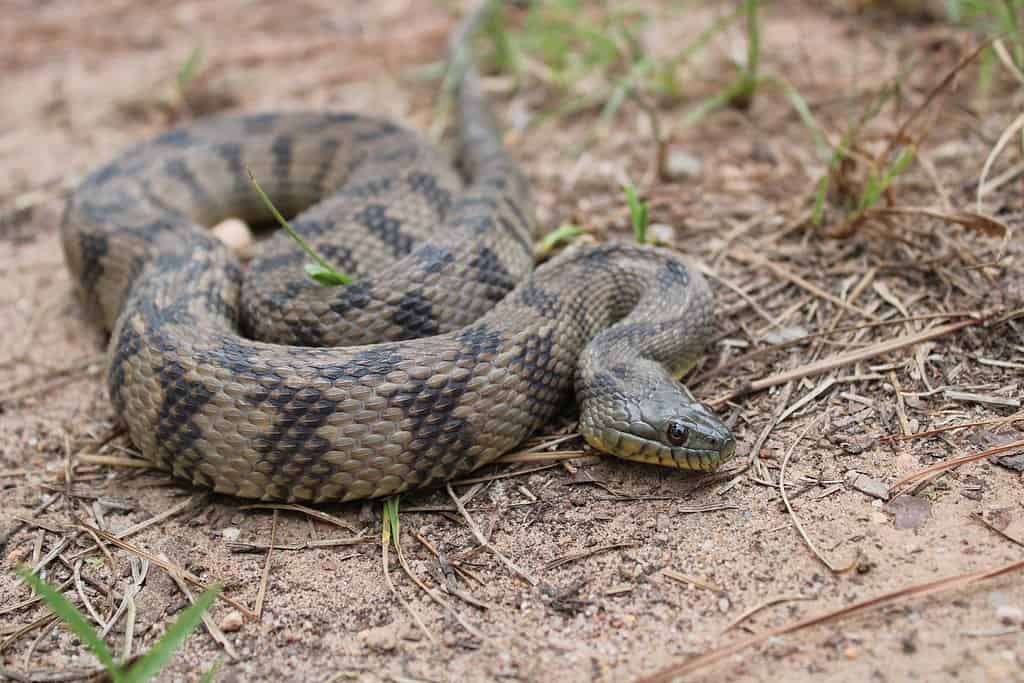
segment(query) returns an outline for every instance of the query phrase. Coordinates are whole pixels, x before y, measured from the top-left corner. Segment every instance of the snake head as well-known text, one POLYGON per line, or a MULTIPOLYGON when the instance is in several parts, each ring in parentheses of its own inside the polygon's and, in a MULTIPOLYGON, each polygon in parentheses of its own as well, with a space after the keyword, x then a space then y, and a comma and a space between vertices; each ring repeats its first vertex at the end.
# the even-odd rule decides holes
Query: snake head
POLYGON ((735 455, 736 442, 728 427, 705 406, 694 399, 686 388, 666 374, 656 378, 648 375, 644 379, 647 390, 641 392, 627 383, 612 391, 589 392, 590 396, 581 401, 580 431, 593 447, 624 459, 684 469, 711 471, 735 455))

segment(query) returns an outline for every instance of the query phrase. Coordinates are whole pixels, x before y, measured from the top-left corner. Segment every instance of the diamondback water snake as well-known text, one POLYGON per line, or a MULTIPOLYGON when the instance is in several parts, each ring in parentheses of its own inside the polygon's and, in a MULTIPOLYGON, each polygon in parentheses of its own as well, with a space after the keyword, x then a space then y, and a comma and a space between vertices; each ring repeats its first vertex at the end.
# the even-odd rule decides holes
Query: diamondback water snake
POLYGON ((610 245, 571 249, 531 273, 535 225, 527 183, 505 149, 467 50, 479 9, 451 40, 462 179, 429 144, 394 123, 355 114, 279 113, 218 117, 176 129, 126 152, 85 179, 68 201, 62 229, 65 257, 87 305, 110 331, 108 384, 111 397, 141 454, 177 475, 224 493, 269 500, 330 501, 380 496, 442 482, 491 461, 520 443, 561 409, 575 384, 582 433, 591 444, 624 458, 693 469, 712 469, 733 454, 735 444, 727 429, 674 378, 694 364, 707 332, 712 311, 710 294, 702 278, 671 252, 650 247, 610 245), (355 285, 324 289, 304 278, 302 252, 283 235, 273 236, 245 272, 231 253, 202 227, 230 215, 258 222, 266 217, 244 169, 251 168, 283 211, 298 214, 293 225, 322 255, 359 279, 355 285))

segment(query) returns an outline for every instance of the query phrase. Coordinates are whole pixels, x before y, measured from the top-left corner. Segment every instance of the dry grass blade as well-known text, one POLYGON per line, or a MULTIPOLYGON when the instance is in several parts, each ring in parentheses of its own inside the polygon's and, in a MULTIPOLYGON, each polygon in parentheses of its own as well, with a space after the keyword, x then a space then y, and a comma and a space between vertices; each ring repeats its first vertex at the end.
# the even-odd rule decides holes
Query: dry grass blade
MULTIPOLYGON (((207 612, 202 615, 202 622, 209 633, 222 647, 227 654, 233 661, 237 661, 239 657, 237 652, 230 641, 219 627, 213 620, 208 611, 207 612)), ((190 604, 195 604, 195 597, 182 578, 176 575, 172 572, 168 572, 170 577, 185 596, 190 604)), ((160 561, 173 565, 167 556, 161 553, 158 557, 160 561)))
POLYGON ((581 450, 566 450, 546 453, 542 452, 516 453, 495 460, 492 464, 519 464, 541 462, 558 462, 576 459, 589 454, 581 450))
MULTIPOLYGON (((100 529, 92 528, 95 533, 108 543, 149 561, 153 564, 160 567, 173 577, 177 576, 203 591, 210 589, 210 585, 203 581, 183 567, 149 552, 100 529)), ((244 605, 226 596, 222 592, 218 594, 218 599, 231 605, 251 618, 255 619, 255 613, 244 605)), ((82 527, 89 527, 84 523, 82 527)))
POLYGON ((343 528, 357 534, 362 533, 350 524, 335 516, 300 504, 291 504, 283 503, 279 504, 271 503, 258 503, 241 506, 237 509, 243 510, 254 509, 262 509, 283 510, 300 512, 314 518, 343 528))
POLYGON ((476 484, 528 475, 537 472, 559 467, 559 463, 545 465, 511 472, 505 472, 458 480, 450 482, 454 486, 458 486, 476 484))
POLYGON ((539 581, 520 568, 494 547, 486 538, 473 520, 461 499, 457 496, 449 483, 446 486, 446 490, 478 543, 489 551, 513 573, 534 587, 538 585, 539 581))
POLYGON ((602 546, 563 556, 550 561, 545 564, 545 569, 550 570, 559 567, 606 552, 624 548, 636 547, 637 544, 632 542, 625 542, 602 546))
POLYGON ((938 463, 905 476, 892 485, 891 490, 895 491, 903 486, 942 471, 952 469, 964 464, 1015 450, 1024 448, 1024 439, 1020 439, 1010 443, 988 449, 984 451, 955 458, 938 463))
POLYGON ((249 553, 264 552, 271 548, 280 551, 291 551, 295 552, 319 548, 328 548, 360 544, 368 540, 368 536, 358 536, 349 538, 339 538, 312 540, 297 544, 278 544, 254 543, 238 541, 227 541, 226 545, 232 553, 249 553))
POLYGON ((994 533, 1011 542, 1019 546, 1024 547, 1024 541, 1015 537, 996 527, 986 520, 984 518, 981 514, 976 512, 971 514, 971 518, 975 521, 981 524, 994 533))
POLYGON ((721 405, 736 398, 795 380, 817 375, 832 370, 948 335, 969 327, 981 324, 999 313, 999 309, 990 309, 974 318, 944 325, 917 333, 883 341, 845 354, 825 359, 773 375, 766 378, 749 382, 725 396, 707 402, 712 406, 721 405))
POLYGON ((891 604, 902 599, 961 588, 976 582, 1019 571, 1024 570, 1024 558, 995 568, 947 577, 910 586, 876 596, 824 614, 815 616, 721 647, 677 665, 668 667, 650 676, 639 679, 636 683, 669 683, 677 678, 711 666, 733 655, 774 638, 807 628, 851 617, 872 609, 891 604))
POLYGON ((863 310, 826 291, 799 275, 790 271, 781 265, 765 258, 746 249, 736 249, 728 254, 742 261, 769 269, 778 276, 807 291, 815 296, 829 301, 838 307, 868 320, 878 322, 878 317, 863 310))
POLYGON ((78 454, 77 458, 80 463, 100 465, 116 467, 123 467, 141 469, 160 469, 152 462, 139 458, 124 456, 119 456, 96 454, 78 454))
MULTIPOLYGON (((2 552, 9 540, 25 526, 26 522, 22 520, 19 520, 0 535, 0 552, 2 552)), ((41 514, 60 497, 59 494, 51 494, 44 497, 38 506, 32 510, 30 517, 35 518, 41 514)))
POLYGON ((707 590, 720 594, 723 590, 721 586, 692 577, 670 568, 665 568, 660 572, 663 576, 677 582, 695 586, 707 590))
MULTIPOLYGON (((149 519, 145 520, 120 531, 113 535, 118 539, 124 539, 176 515, 190 506, 194 503, 200 504, 208 498, 208 494, 202 493, 188 498, 149 519)), ((92 545, 71 555, 69 559, 73 560, 93 552, 102 546, 92 545)))
POLYGON ((394 540, 397 549, 398 538, 393 536, 392 525, 388 513, 389 507, 393 501, 397 501, 397 497, 393 497, 384 501, 384 512, 382 519, 381 557, 382 571, 387 586, 390 592, 402 606, 416 625, 434 647, 440 646, 432 631, 428 628, 419 615, 398 591, 390 575, 389 550, 394 540))
POLYGON ((895 442, 928 437, 949 431, 995 424, 1008 424, 1012 422, 1020 421, 1024 420, 1024 411, 1019 411, 1011 415, 1003 417, 969 422, 949 425, 919 432, 903 435, 885 435, 878 439, 882 442, 895 442))
POLYGON ((972 313, 960 311, 945 313, 937 313, 897 318, 837 327, 804 335, 793 339, 763 347, 735 357, 693 378, 690 385, 698 385, 712 378, 719 376, 731 368, 744 364, 750 361, 818 339, 825 337, 884 326, 902 325, 907 323, 928 320, 956 318, 975 318, 972 313))
POLYGON ((770 598, 745 611, 722 630, 723 634, 735 628, 747 619, 759 612, 776 605, 797 601, 804 601, 813 600, 813 597, 801 595, 786 595, 770 598))
POLYGON ((267 548, 258 591, 256 599, 254 611, 257 622, 261 618, 264 600, 269 579, 269 573, 272 553, 276 542, 276 537, 279 514, 279 510, 275 509, 273 513, 271 528, 270 541, 267 548))
POLYGON ((963 210, 941 210, 924 207, 890 207, 886 208, 873 208, 866 211, 865 215, 910 215, 930 217, 957 224, 990 237, 1005 238, 1010 232, 1010 228, 1003 222, 988 214, 963 210))
POLYGON ((780 466, 778 487, 786 509, 804 542, 818 560, 834 574, 843 574, 852 570, 857 566, 860 555, 859 550, 848 566, 841 568, 836 567, 821 553, 810 539, 791 505, 785 483, 785 472, 790 459, 797 446, 811 429, 818 423, 818 418, 811 421, 797 437, 785 454, 780 466))
MULTIPOLYGON (((432 600, 448 613, 472 636, 483 642, 489 642, 486 636, 472 625, 466 621, 460 613, 434 590, 427 586, 412 570, 405 559, 404 552, 398 538, 394 537, 394 545, 399 562, 406 575, 432 600)), ((475 606, 481 607, 482 603, 475 606)))
POLYGON ((977 205, 976 209, 979 214, 983 213, 983 190, 986 189, 986 179, 992 166, 999 155, 1021 129, 1024 129, 1024 113, 1021 113, 1003 132, 985 162, 978 183, 977 205))

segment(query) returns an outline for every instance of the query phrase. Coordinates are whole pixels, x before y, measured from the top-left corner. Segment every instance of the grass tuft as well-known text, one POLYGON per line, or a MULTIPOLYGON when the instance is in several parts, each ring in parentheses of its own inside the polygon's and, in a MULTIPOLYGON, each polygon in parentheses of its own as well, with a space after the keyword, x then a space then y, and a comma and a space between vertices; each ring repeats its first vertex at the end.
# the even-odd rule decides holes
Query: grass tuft
POLYGON ((202 61, 203 52, 203 48, 201 44, 196 44, 190 52, 187 58, 180 66, 176 76, 176 86, 179 98, 183 101, 187 101, 188 91, 192 83, 202 61))
POLYGON ((647 243, 648 215, 649 206, 647 202, 640 199, 634 186, 628 184, 623 186, 623 189, 626 194, 634 236, 637 243, 643 244, 647 243))
MULTIPOLYGON (((21 568, 18 573, 40 597, 54 614, 63 621, 96 656, 114 683, 142 683, 150 680, 158 674, 201 621, 221 590, 219 586, 214 586, 200 595, 193 604, 184 610, 149 651, 137 658, 127 668, 117 663, 109 648, 83 614, 59 592, 27 568, 21 568)), ((210 682, 220 665, 216 664, 202 679, 210 682)))

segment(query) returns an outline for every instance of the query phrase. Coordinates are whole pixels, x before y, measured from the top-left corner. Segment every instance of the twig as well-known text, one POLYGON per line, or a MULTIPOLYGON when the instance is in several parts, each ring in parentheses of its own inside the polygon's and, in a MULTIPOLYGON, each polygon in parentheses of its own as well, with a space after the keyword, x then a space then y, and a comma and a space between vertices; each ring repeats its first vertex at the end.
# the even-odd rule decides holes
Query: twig
MULTIPOLYGON (((203 623, 210 635, 222 646, 224 650, 232 660, 238 660, 239 656, 230 641, 213 620, 208 611, 207 612, 202 615, 203 623)), ((171 578, 185 596, 190 604, 194 604, 195 600, 194 596, 191 591, 183 580, 173 572, 167 572, 171 578)), ((173 566, 174 563, 169 560, 166 555, 162 553, 158 556, 158 560, 173 566)))
POLYGON ((805 377, 813 376, 862 361, 948 335, 972 326, 978 325, 998 314, 998 309, 991 309, 982 313, 978 317, 941 326, 920 332, 877 343, 867 347, 812 363, 745 384, 727 395, 707 402, 711 406, 718 406, 742 396, 805 377))
POLYGON ((796 447, 811 429, 819 422, 817 418, 808 423, 802 432, 798 435, 785 454, 781 463, 779 473, 779 489, 782 500, 789 514, 801 537, 807 546, 819 561, 824 565, 834 574, 843 574, 852 570, 857 566, 860 555, 859 550, 849 565, 844 568, 837 568, 819 551, 807 534, 803 526, 792 507, 785 484, 785 470, 796 447))
POLYGON ((986 520, 984 518, 981 514, 975 512, 970 515, 973 520, 981 524, 993 532, 1005 539, 1019 546, 1024 547, 1024 541, 1015 537, 996 527, 986 520))
MULTIPOLYGON (((9 540, 25 526, 26 522, 23 520, 19 520, 14 524, 0 536, 0 553, 2 553, 9 540)), ((43 513, 60 495, 55 493, 44 497, 41 503, 32 512, 30 517, 36 517, 43 513)))
POLYGON ((475 538, 480 545, 489 551, 512 572, 534 587, 538 585, 539 581, 521 569, 494 547, 486 538, 473 520, 462 501, 454 492, 450 483, 446 483, 446 490, 475 538))
POLYGON ((740 249, 730 253, 729 255, 747 263, 761 266, 770 269, 778 276, 792 283, 816 296, 827 300, 840 308, 856 314, 861 317, 873 321, 879 321, 876 316, 841 299, 822 289, 813 283, 787 269, 783 266, 745 249, 740 249))
POLYGON ((554 468, 559 467, 559 463, 545 465, 511 472, 506 472, 452 481, 452 485, 457 486, 481 483, 497 480, 517 477, 554 468))
POLYGON ((891 490, 895 490, 909 483, 919 480, 932 474, 954 468, 964 464, 1014 450, 1024 448, 1024 438, 1013 442, 988 449, 979 453, 971 454, 937 463, 933 465, 910 474, 902 478, 892 485, 891 490))
MULTIPOLYGON (((207 590, 210 586, 181 566, 153 554, 128 542, 124 541, 110 533, 94 528, 95 532, 108 543, 148 560, 168 572, 172 577, 176 575, 200 589, 207 590)), ((255 613, 245 606, 221 592, 217 598, 231 605, 251 618, 255 619, 255 613)))
POLYGON ((635 542, 622 542, 593 548, 583 551, 563 556, 550 561, 545 564, 545 569, 549 570, 569 564, 579 560, 588 558, 595 555, 623 548, 637 547, 635 542))
POLYGON ((771 639, 807 628, 853 616, 877 607, 888 605, 899 600, 964 587, 973 583, 1024 570, 1024 558, 995 568, 942 578, 888 592, 821 615, 810 617, 782 627, 721 647, 677 665, 673 665, 645 678, 640 679, 635 683, 669 683, 678 677, 706 668, 742 651, 771 639))
POLYGON ((350 524, 335 516, 300 504, 257 503, 241 506, 237 509, 243 510, 254 509, 265 509, 284 510, 301 512, 316 519, 335 525, 348 530, 359 535, 360 531, 350 524))
POLYGON ((770 598, 745 611, 722 630, 721 634, 728 632, 755 614, 763 610, 776 605, 796 601, 804 601, 813 600, 813 597, 801 595, 786 595, 770 598))
POLYGON ((1024 420, 1024 411, 1019 411, 1011 415, 1003 417, 949 425, 919 432, 903 435, 885 435, 878 438, 882 442, 891 442, 908 440, 928 437, 948 431, 989 425, 992 424, 1007 424, 1013 422, 1024 420))
POLYGON ((270 539, 266 552, 264 564, 262 569, 260 583, 253 612, 255 613, 255 618, 258 622, 261 617, 264 600, 269 578, 269 573, 271 557, 274 548, 276 537, 279 510, 275 509, 273 512, 270 539))
POLYGON ((702 373, 689 382, 690 386, 699 384, 719 375, 732 368, 758 358, 769 355, 775 352, 801 345, 809 341, 832 335, 872 328, 940 318, 975 317, 971 314, 964 312, 951 312, 920 315, 902 318, 896 318, 865 323, 837 327, 801 336, 801 337, 761 348, 736 357, 706 372, 702 373))
POLYGON ((723 591, 722 587, 709 582, 705 582, 677 571, 670 568, 661 569, 661 574, 666 577, 677 582, 696 586, 719 594, 723 591))

